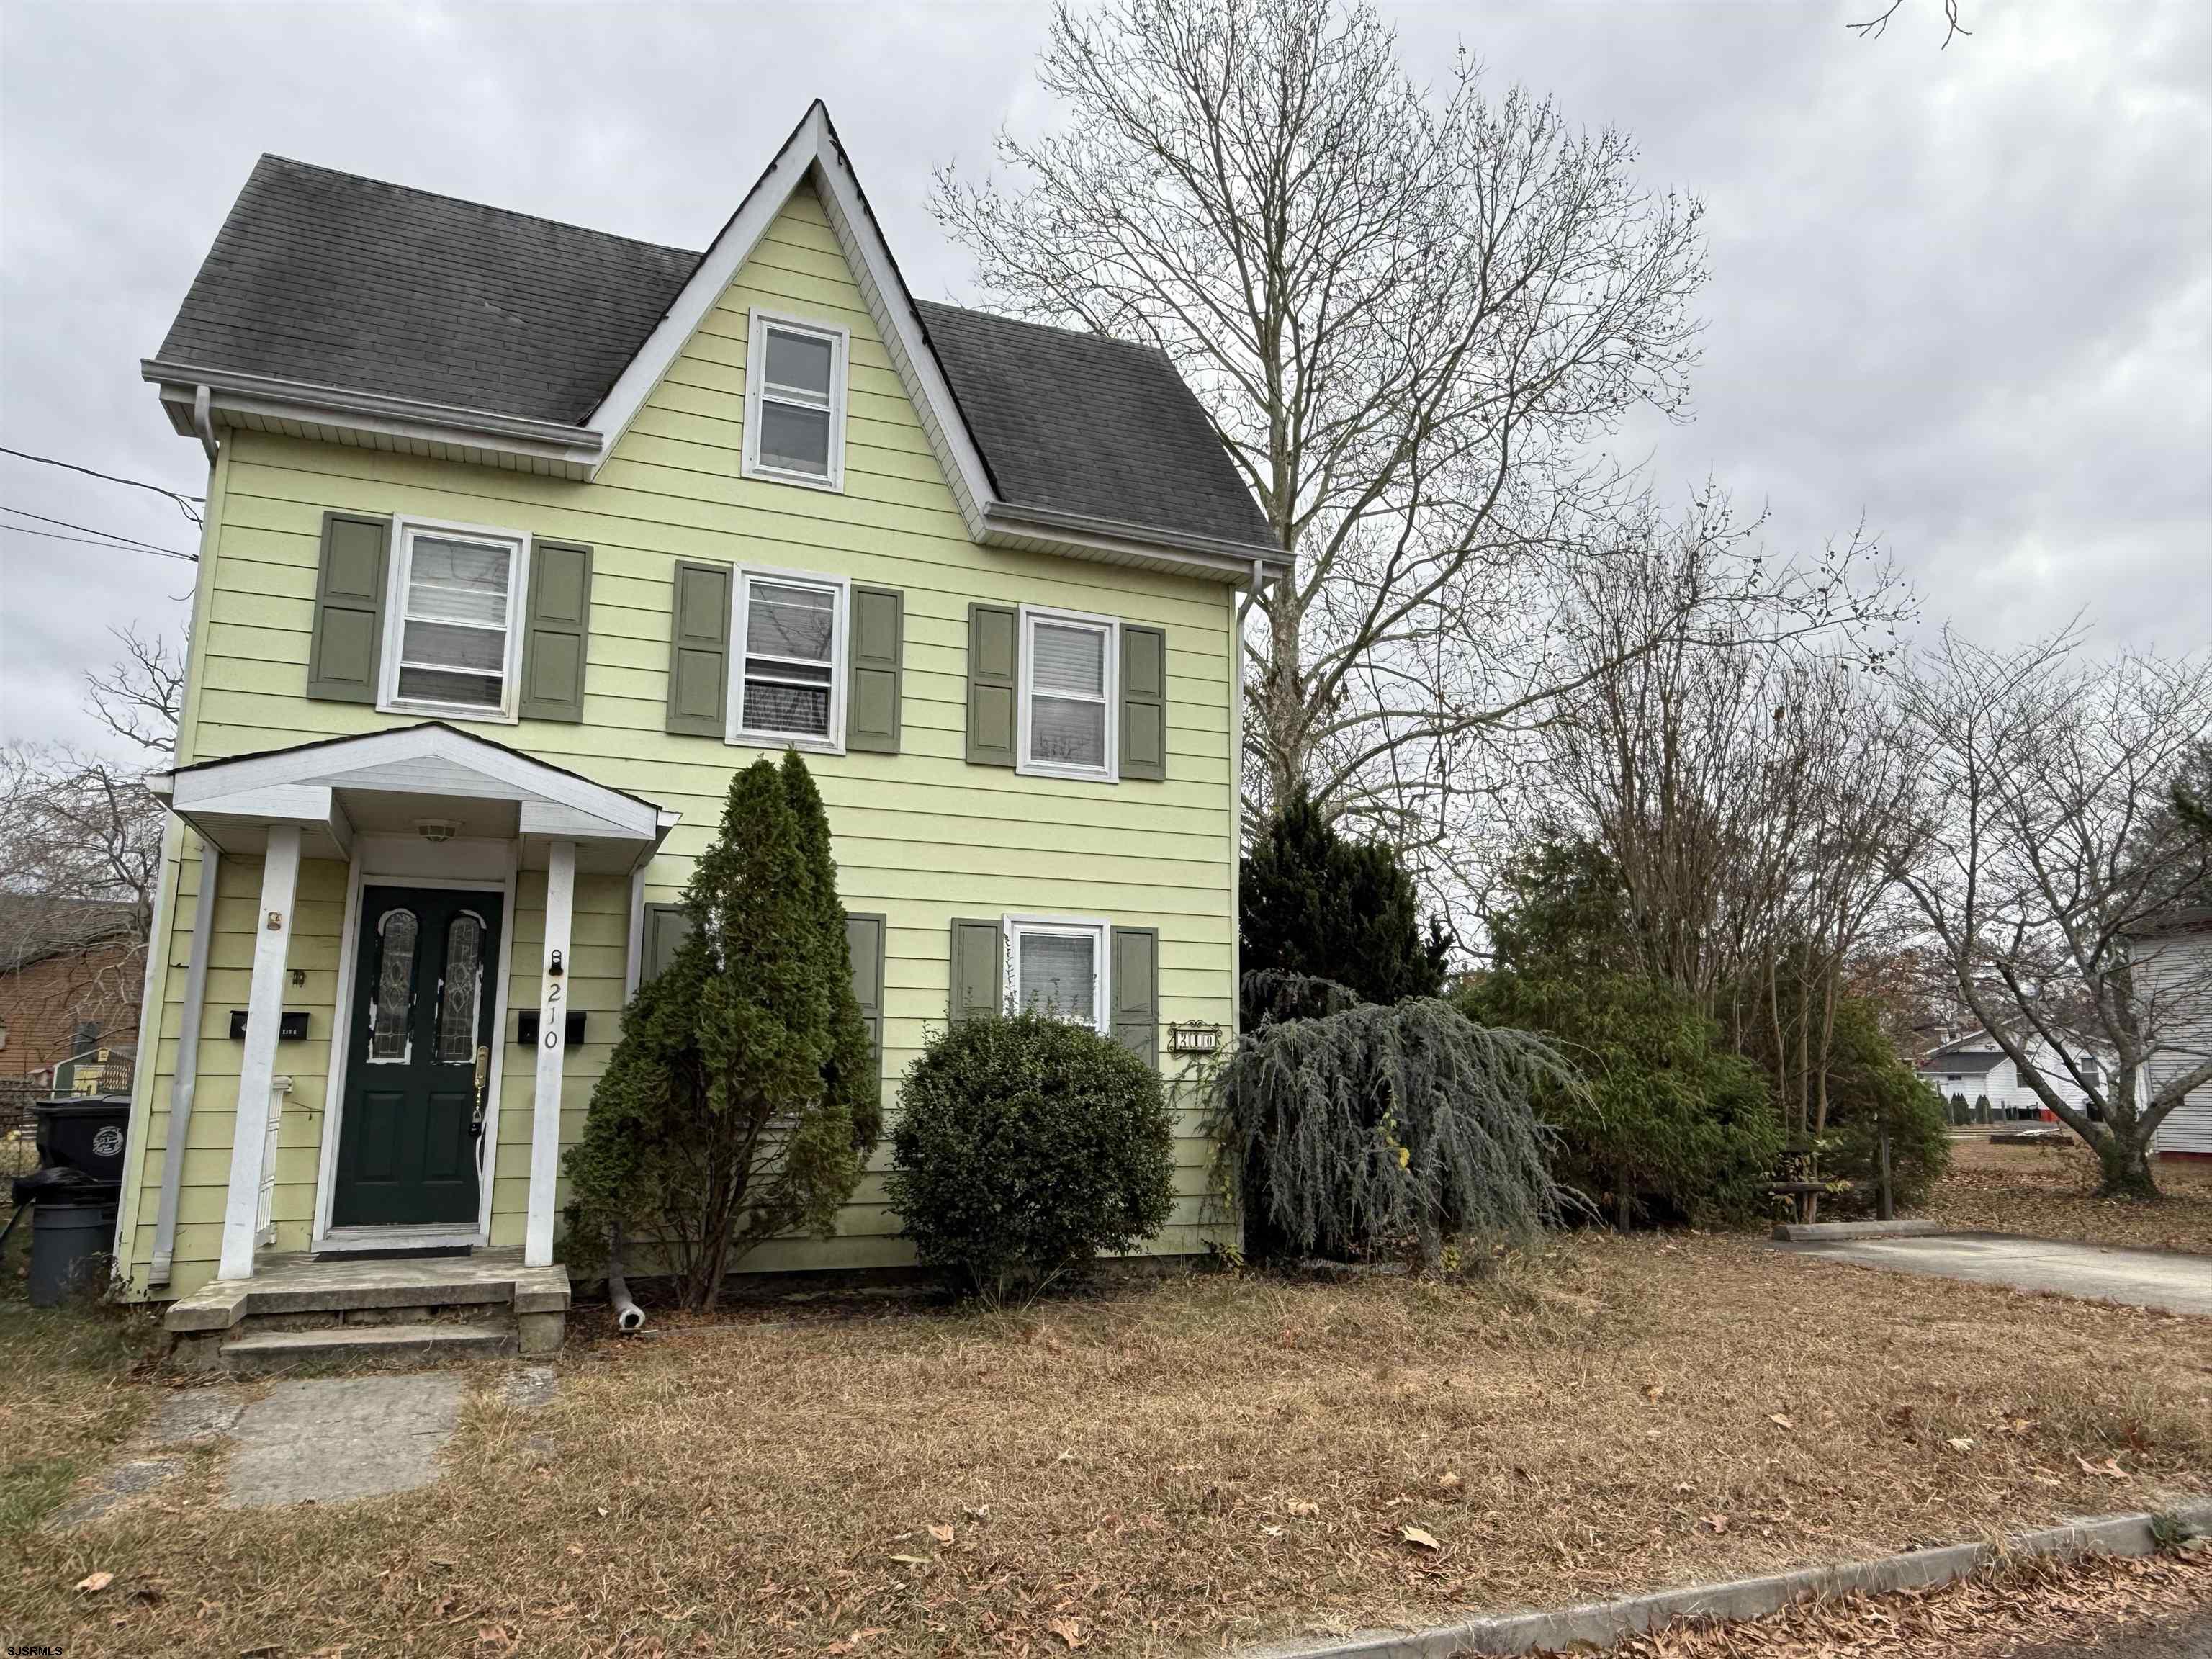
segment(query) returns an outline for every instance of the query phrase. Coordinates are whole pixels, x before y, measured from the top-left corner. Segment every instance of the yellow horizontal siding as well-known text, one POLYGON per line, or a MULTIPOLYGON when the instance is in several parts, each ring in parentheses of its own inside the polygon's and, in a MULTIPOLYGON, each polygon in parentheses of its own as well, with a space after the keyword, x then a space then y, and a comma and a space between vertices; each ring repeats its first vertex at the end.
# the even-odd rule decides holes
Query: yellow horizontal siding
MULTIPOLYGON (((261 434, 229 434, 217 470, 186 716, 187 761, 255 752, 407 723, 368 707, 305 698, 321 518, 329 508, 438 518, 589 543, 595 551, 583 723, 480 724, 483 735, 677 810, 683 817, 647 873, 648 902, 673 901, 716 829, 732 773, 766 752, 663 731, 675 563, 684 558, 812 570, 901 588, 906 603, 902 754, 809 757, 830 816, 844 902, 887 917, 884 1057, 887 1094, 945 1014, 951 919, 1013 911, 1075 914, 1159 929, 1161 1020, 1231 1020, 1234 963, 1231 599, 1218 584, 975 544, 817 203, 804 191, 790 204, 642 409, 596 482, 586 483, 261 434), (1164 627, 1168 642, 1168 779, 1115 786, 1020 776, 963 762, 967 614, 974 601, 1047 605, 1164 627), (741 477, 748 319, 752 306, 839 323, 851 331, 845 488, 836 495, 741 477)), ((212 1270, 219 1249, 238 1054, 223 1033, 249 982, 258 866, 225 861, 172 1289, 188 1290, 212 1270)), ((283 1046, 277 1066, 299 1079, 283 1121, 276 1196, 278 1246, 304 1249, 312 1228, 345 884, 343 866, 305 865, 291 963, 308 975, 286 1003, 312 1009, 310 1042, 283 1046)), ((573 1142, 618 1031, 627 945, 627 882, 584 876, 578 885, 568 995, 588 1024, 563 1070, 562 1139, 573 1142)), ((161 980, 147 1154, 132 1170, 131 1260, 140 1284, 149 1255, 198 865, 186 854, 161 980)), ((526 1206, 534 1055, 514 1044, 509 1012, 491 1168, 494 1243, 520 1243, 526 1206)), ((880 1151, 831 1242, 778 1242, 747 1267, 874 1265, 909 1259, 882 1200, 880 1151)), ((544 918, 542 872, 519 878, 508 1007, 533 1006, 544 918)), ((1154 1249, 1200 1249, 1204 1146, 1188 1117, 1178 1149, 1177 1213, 1154 1249)))

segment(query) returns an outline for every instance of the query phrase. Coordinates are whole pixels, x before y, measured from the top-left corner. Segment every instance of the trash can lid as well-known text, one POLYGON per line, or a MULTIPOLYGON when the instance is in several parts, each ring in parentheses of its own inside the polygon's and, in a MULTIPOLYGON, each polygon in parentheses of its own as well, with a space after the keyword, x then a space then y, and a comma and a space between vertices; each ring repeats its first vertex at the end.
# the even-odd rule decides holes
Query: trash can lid
POLYGON ((105 1093, 97 1095, 62 1097, 32 1103, 33 1113, 57 1117, 85 1116, 111 1116, 118 1113, 128 1115, 131 1097, 126 1093, 105 1093))
POLYGON ((120 1182, 101 1180, 70 1165, 49 1165, 10 1181, 11 1200, 19 1207, 27 1202, 55 1201, 108 1201, 120 1194, 120 1182))

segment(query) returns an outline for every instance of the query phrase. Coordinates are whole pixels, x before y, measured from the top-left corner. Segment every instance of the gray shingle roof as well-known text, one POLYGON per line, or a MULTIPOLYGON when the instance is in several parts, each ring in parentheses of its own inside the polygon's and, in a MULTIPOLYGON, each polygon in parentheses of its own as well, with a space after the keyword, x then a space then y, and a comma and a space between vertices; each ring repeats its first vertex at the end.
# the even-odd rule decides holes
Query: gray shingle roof
POLYGON ((975 440, 1006 501, 1148 526, 1169 526, 1235 543, 1274 546, 1271 531, 1197 402, 1164 353, 1103 335, 1058 329, 933 302, 916 301, 917 309, 975 440))
POLYGON ((160 359, 574 424, 587 416, 690 274, 698 255, 264 155, 228 216, 160 351, 160 359))
MULTIPOLYGON (((262 157, 224 222, 158 354, 160 362, 256 374, 572 425, 586 421, 691 275, 700 255, 270 156, 262 157)), ((1151 348, 935 304, 917 305, 934 351, 1002 498, 1011 504, 1113 520, 1152 531, 1273 548, 1273 536, 1191 393, 1164 356, 1151 348)))

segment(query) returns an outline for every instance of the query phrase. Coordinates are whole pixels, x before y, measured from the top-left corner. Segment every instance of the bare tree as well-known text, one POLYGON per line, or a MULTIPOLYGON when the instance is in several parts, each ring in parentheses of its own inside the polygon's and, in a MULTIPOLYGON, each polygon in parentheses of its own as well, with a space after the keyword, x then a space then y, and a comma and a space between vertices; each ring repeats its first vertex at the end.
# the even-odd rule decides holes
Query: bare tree
POLYGON ((1547 801, 1546 817, 1592 839, 1623 884, 1636 971, 1675 986, 1722 1022, 1732 1047, 1762 1058, 1778 1081, 1785 1124, 1800 1140, 1815 1146, 1829 1124, 1831 1061, 1841 1003, 1890 906, 1885 846, 1874 829, 1900 808, 1911 780, 1883 689, 1886 635, 1845 625, 1829 635, 1802 632, 1788 604, 1772 594, 1731 604, 1729 627, 1715 635, 1681 631, 1655 649, 1625 653, 1624 642, 1644 636, 1669 592, 1706 584, 1711 547, 1692 540, 1676 549, 1667 584, 1595 597, 1570 639, 1589 676, 1544 732, 1534 793, 1547 801))
POLYGON ((138 749, 164 758, 173 756, 183 704, 187 644, 181 637, 174 642, 141 635, 134 623, 109 630, 124 647, 125 655, 105 671, 86 671, 87 708, 117 736, 138 749))
MULTIPOLYGON (((1879 14, 1862 21, 1850 23, 1845 26, 1863 39, 1879 39, 1885 34, 1891 21, 1904 6, 1905 0, 1892 0, 1879 14)), ((1960 0, 1942 0, 1946 29, 1942 46, 1946 49, 1954 37, 1971 36, 1972 32, 1963 27, 1960 19, 1960 0)))
POLYGON ((1397 64, 1395 37, 1366 6, 1340 12, 1330 0, 1112 0, 1098 11, 1056 9, 1038 77, 1068 110, 1066 130, 1030 144, 1002 134, 997 155, 1024 183, 1018 192, 941 173, 933 209, 950 234, 971 251, 989 296, 1012 312, 1158 343, 1190 379, 1296 568, 1262 602, 1263 636, 1249 645, 1255 789, 1278 799, 1302 778, 1328 806, 1374 816, 1402 842, 1449 790, 1462 740, 1552 690, 1540 649, 1544 614, 1565 592, 1548 567, 1580 559, 1595 582, 1612 549, 1589 530, 1619 504, 1618 479, 1584 448, 1635 404, 1681 410, 1695 336, 1688 305, 1705 275, 1698 204, 1637 184, 1634 147, 1619 131, 1576 132, 1549 103, 1516 88, 1492 101, 1463 55, 1441 98, 1425 97, 1397 64))
POLYGON ((2130 653, 2104 661, 2087 658, 2075 631, 2003 653, 1978 647, 1948 631, 1903 684, 1904 731, 1924 769, 1912 808, 1888 827, 1890 866, 1942 955, 1958 994, 2044 1103, 2098 1152, 2106 1194, 2146 1197, 2156 1192, 2148 1157, 2154 1132, 2191 1091, 2212 1081, 2212 1056, 2197 1053, 2212 1023, 2212 972, 2143 974, 2146 936, 2178 908, 2202 896, 2212 871, 2212 833, 2170 811, 2171 789, 2212 735, 2212 656, 2172 659, 2130 653), (2056 1085, 2063 1079, 2081 1092, 2080 1107, 2056 1085), (2109 1073, 2094 1061, 2100 1049, 2116 1061, 2109 1073))

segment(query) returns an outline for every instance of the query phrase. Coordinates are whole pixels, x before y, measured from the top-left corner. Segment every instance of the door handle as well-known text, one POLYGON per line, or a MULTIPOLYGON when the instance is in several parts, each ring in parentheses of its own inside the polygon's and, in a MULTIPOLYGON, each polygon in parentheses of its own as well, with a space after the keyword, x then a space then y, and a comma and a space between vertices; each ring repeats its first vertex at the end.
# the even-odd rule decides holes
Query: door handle
POLYGON ((480 1138, 483 1133, 487 1103, 487 1089, 490 1055, 489 1046, 479 1044, 476 1051, 474 1066, 474 1107, 471 1127, 472 1136, 480 1138))

